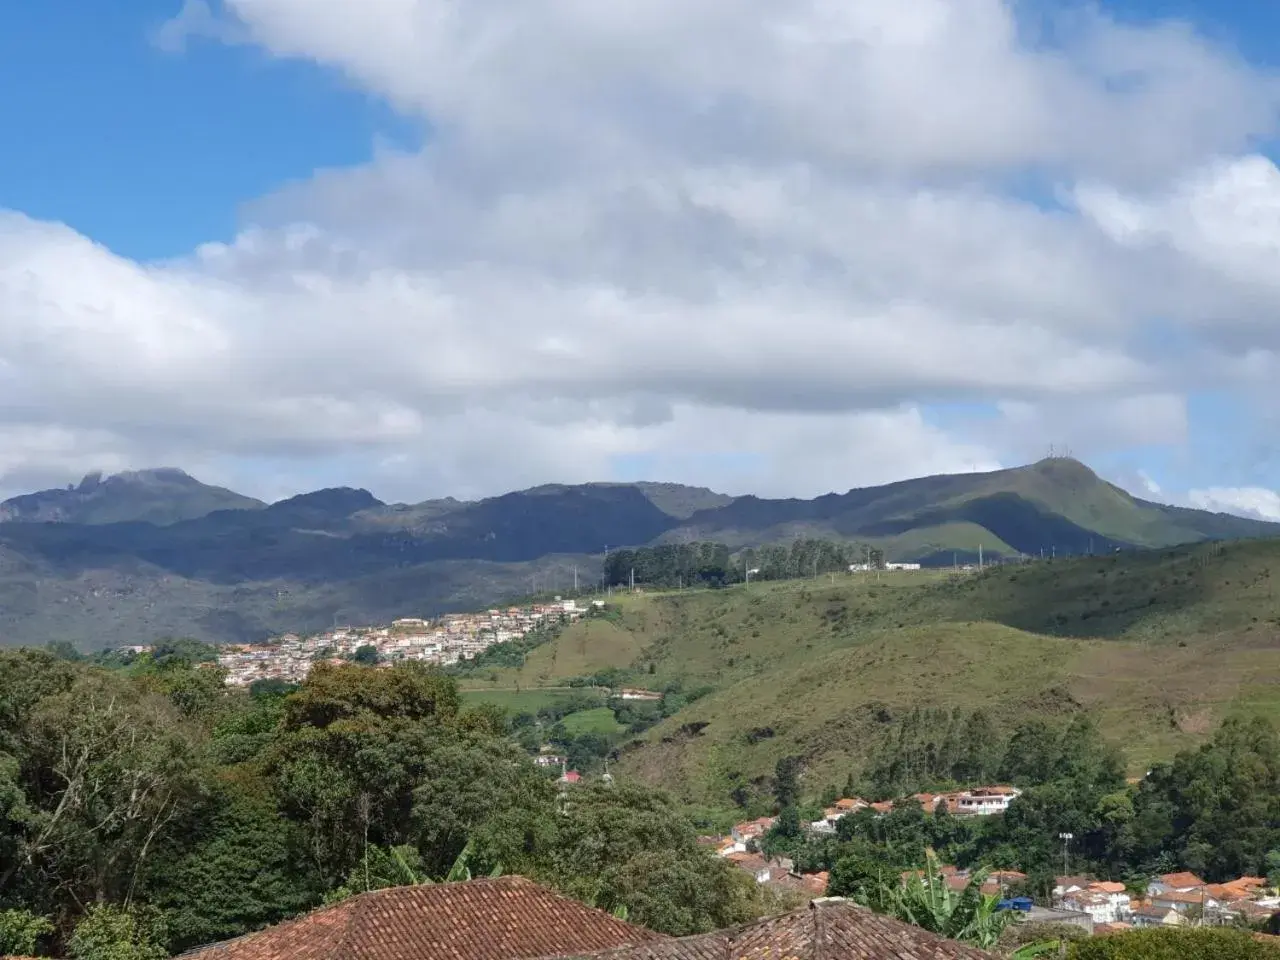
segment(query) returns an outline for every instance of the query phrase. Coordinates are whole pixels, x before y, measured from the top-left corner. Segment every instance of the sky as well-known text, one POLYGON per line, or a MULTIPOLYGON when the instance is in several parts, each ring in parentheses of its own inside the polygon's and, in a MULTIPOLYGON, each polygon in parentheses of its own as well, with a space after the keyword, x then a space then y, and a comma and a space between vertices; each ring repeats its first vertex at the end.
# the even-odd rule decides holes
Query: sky
POLYGON ((1249 0, 791 0, 360 0, 134 0, 124 5, 45 0, 8 9, 0 56, 0 496, 75 481, 84 473, 168 465, 269 500, 328 485, 364 486, 386 500, 484 496, 551 481, 659 479, 769 496, 809 496, 914 476, 1012 466, 1066 450, 1139 496, 1280 520, 1280 48, 1280 6, 1249 0))

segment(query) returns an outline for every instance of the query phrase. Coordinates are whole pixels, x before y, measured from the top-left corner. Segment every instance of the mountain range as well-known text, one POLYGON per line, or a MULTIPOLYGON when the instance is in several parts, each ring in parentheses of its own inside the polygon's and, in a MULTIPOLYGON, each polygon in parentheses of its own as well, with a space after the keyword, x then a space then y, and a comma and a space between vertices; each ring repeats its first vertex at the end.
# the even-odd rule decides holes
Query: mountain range
POLYGON ((657 483, 547 485, 476 501, 442 499, 413 504, 385 504, 366 490, 333 487, 269 504, 199 481, 173 468, 88 477, 74 487, 25 494, 0 503, 0 643, 40 644, 57 639, 92 648, 179 634, 218 642, 254 639, 275 633, 481 607, 505 598, 596 581, 606 548, 711 539, 737 547, 816 536, 881 546, 889 559, 937 565, 975 556, 1068 555, 1280 534, 1279 524, 1146 502, 1104 481, 1078 460, 1054 458, 1011 470, 927 477, 805 500, 726 496, 703 488, 657 483))

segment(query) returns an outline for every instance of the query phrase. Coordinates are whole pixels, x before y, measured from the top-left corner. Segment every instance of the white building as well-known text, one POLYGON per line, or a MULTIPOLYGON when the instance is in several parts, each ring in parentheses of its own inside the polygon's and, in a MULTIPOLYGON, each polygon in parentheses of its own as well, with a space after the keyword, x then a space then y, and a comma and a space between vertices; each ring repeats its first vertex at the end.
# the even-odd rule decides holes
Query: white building
POLYGON ((1012 801, 1022 793, 1019 789, 1009 786, 992 786, 973 789, 954 795, 954 813, 961 815, 983 816, 1005 813, 1012 801))
POLYGON ((1097 923, 1109 923, 1127 922, 1132 912, 1131 899, 1123 883, 1098 882, 1062 897, 1060 905, 1066 909, 1086 913, 1097 923))

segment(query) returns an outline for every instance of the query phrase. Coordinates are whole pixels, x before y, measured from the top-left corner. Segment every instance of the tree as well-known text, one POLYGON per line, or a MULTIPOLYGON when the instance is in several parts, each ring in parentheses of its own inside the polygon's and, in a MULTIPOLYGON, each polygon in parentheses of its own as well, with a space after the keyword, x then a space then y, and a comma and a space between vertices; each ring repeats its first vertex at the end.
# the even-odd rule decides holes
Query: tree
POLYGON ((299 826, 279 816, 269 784, 251 775, 219 783, 204 799, 188 808, 173 835, 161 847, 148 872, 144 893, 149 901, 162 910, 168 934, 167 945, 175 951, 232 938, 279 921, 304 910, 318 902, 323 888, 305 856, 305 838, 299 826))
POLYGON ((434 876, 447 871, 477 828, 504 811, 525 805, 546 808, 553 802, 555 789, 518 747, 508 741, 472 733, 443 733, 426 744, 423 764, 426 774, 412 791, 411 834, 427 871, 434 876))
POLYGON ((545 882, 576 898, 609 911, 626 908, 630 921, 670 934, 681 935, 734 925, 755 916, 757 892, 752 878, 698 845, 693 828, 666 794, 619 783, 611 788, 593 785, 576 788, 561 800, 554 794, 533 797, 502 812, 480 828, 476 835, 477 864, 484 867, 500 863, 505 870, 545 882))
POLYGON ((367 643, 356 648, 352 656, 352 661, 355 663, 368 666, 373 666, 378 664, 380 660, 380 655, 378 649, 373 645, 367 643))
POLYGON ((44 698, 32 709, 25 734, 27 795, 31 809, 17 859, 0 873, 0 888, 20 869, 39 872, 73 902, 130 902, 144 866, 186 802, 201 789, 201 770, 194 733, 165 698, 145 691, 126 678, 99 670, 79 675, 67 692, 44 698))
POLYGON ((164 945, 166 933, 162 919, 156 911, 145 908, 127 908, 100 902, 89 907, 84 917, 76 926, 68 942, 67 951, 72 960, 163 960, 168 955, 164 945))
POLYGON ((387 719, 447 721, 458 714, 460 703, 456 683, 437 669, 418 662, 400 663, 388 670, 373 671, 350 665, 315 664, 304 683, 286 699, 285 728, 295 730, 303 727, 324 728, 342 719, 351 719, 364 715, 387 719))
POLYGON ((774 786, 774 797, 779 811, 797 805, 799 801, 799 785, 798 780, 801 764, 800 758, 795 756, 787 756, 778 760, 775 767, 774 786))

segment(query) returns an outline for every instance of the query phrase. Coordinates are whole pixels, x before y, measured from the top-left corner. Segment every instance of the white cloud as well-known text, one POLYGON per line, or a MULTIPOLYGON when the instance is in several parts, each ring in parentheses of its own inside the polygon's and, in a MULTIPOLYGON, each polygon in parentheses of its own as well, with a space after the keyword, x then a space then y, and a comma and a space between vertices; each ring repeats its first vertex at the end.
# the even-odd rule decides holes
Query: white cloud
POLYGON ((1274 490, 1258 487, 1215 487, 1211 488, 1191 490, 1188 495, 1190 505, 1197 508, 1280 522, 1280 494, 1274 490))
POLYGON ((1240 284, 1264 281, 1213 272, 1238 241, 1227 221, 1198 245, 1167 243, 1174 217, 1235 161, 1225 160, 1275 126, 1276 82, 1179 26, 1121 27, 1095 12, 1056 16, 1051 34, 998 0, 834 2, 595 0, 379 0, 368 5, 285 0, 188 1, 157 41, 174 51, 193 33, 329 66, 426 123, 431 135, 420 153, 383 152, 362 168, 327 172, 254 203, 239 237, 163 264, 134 264, 60 226, 0 216, 0 425, 20 431, 4 470, 157 463, 199 464, 253 492, 344 480, 392 497, 486 493, 545 480, 601 479, 625 470, 761 493, 810 494, 921 473, 994 465, 1039 449, 1044 433, 1087 453, 1126 444, 1185 441, 1185 388, 1199 377, 1148 344, 1153 321, 1199 330, 1213 310, 1237 307, 1240 284), (995 405, 999 426, 931 427, 928 407, 948 403, 995 405), (40 436, 94 436, 81 458, 42 448, 40 436))

